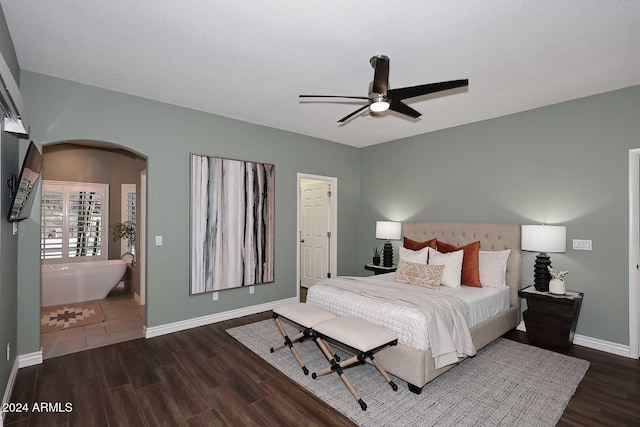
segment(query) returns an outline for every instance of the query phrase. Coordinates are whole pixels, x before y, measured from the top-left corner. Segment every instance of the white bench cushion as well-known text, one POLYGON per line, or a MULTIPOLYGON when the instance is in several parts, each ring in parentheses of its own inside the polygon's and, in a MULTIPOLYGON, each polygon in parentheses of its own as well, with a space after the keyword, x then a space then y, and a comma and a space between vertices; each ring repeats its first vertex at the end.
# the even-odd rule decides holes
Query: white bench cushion
POLYGON ((360 351, 366 352, 389 343, 396 339, 396 335, 388 330, 379 326, 371 324, 361 319, 350 317, 335 317, 335 318, 325 321, 314 326, 314 330, 323 335, 360 351))
POLYGON ((295 303, 293 304, 282 305, 273 309, 273 312, 306 328, 311 328, 320 323, 336 317, 333 313, 309 304, 301 303, 295 303))

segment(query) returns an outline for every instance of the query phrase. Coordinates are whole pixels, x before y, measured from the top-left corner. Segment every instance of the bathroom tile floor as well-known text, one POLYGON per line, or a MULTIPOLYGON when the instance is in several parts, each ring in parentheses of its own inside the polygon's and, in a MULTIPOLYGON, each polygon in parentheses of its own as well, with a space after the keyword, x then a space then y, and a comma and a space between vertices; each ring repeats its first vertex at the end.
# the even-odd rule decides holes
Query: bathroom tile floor
POLYGON ((98 301, 104 314, 105 320, 99 323, 65 330, 41 334, 41 343, 44 359, 50 358, 116 343, 143 337, 143 330, 145 311, 145 306, 139 304, 130 296, 117 287, 106 299, 98 301))

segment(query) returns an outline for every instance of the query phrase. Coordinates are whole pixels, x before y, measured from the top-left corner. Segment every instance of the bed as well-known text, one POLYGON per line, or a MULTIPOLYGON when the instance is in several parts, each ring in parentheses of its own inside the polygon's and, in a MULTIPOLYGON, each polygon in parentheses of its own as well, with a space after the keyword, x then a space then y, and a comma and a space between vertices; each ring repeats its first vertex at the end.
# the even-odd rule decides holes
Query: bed
MULTIPOLYGON (((520 300, 517 293, 520 288, 521 272, 520 233, 520 225, 512 223, 459 223, 437 222, 405 222, 403 226, 404 236, 415 241, 422 242, 435 238, 459 247, 480 240, 480 249, 484 251, 497 251, 511 249, 507 262, 506 273, 506 288, 501 292, 495 292, 494 300, 498 301, 502 300, 502 308, 485 319, 479 317, 474 321, 478 307, 468 310, 469 333, 474 349, 478 350, 517 326, 520 320, 520 300)), ((399 344, 378 354, 377 359, 381 361, 387 371, 407 382, 410 390, 419 395, 423 386, 455 365, 451 364, 437 368, 428 340, 424 343, 414 338, 417 334, 407 332, 401 322, 395 320, 392 304, 384 302, 384 296, 375 294, 377 288, 384 286, 384 281, 393 285, 393 273, 387 277, 383 275, 362 279, 363 283, 358 284, 354 283, 353 290, 347 289, 349 281, 357 278, 341 278, 343 288, 339 292, 327 293, 327 285, 322 282, 310 288, 307 298, 308 303, 332 311, 338 315, 347 315, 371 320, 371 313, 367 314, 356 308, 348 308, 344 301, 370 298, 378 307, 376 316, 388 316, 388 323, 399 336, 399 344)), ((438 360, 438 365, 444 364, 438 360)))

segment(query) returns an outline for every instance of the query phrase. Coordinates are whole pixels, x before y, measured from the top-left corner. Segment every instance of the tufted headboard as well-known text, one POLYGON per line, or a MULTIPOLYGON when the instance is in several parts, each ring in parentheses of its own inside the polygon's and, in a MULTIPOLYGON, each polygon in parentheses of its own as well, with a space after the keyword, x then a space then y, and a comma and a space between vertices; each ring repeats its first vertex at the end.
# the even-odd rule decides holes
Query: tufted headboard
POLYGON ((510 295, 511 305, 520 307, 520 299, 517 294, 521 284, 521 224, 509 223, 467 223, 445 222, 412 222, 403 223, 404 236, 410 239, 418 241, 425 241, 435 238, 454 245, 460 246, 480 240, 480 250, 498 250, 511 249, 507 265, 506 283, 510 288, 510 295))

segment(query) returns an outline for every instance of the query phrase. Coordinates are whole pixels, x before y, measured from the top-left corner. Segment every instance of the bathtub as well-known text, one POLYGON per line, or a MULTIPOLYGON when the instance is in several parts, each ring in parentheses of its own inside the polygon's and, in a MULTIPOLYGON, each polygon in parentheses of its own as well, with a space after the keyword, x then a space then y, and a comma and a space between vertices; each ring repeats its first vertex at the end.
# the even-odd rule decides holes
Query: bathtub
POLYGON ((41 266, 42 278, 42 307, 52 306, 87 301, 104 299, 107 295, 120 281, 125 273, 127 265, 123 260, 108 260, 106 261, 95 261, 60 264, 49 264, 41 266))

